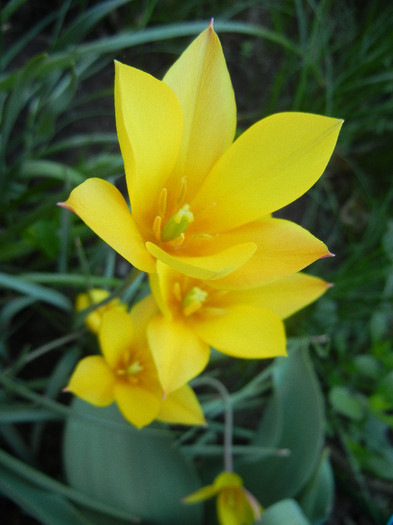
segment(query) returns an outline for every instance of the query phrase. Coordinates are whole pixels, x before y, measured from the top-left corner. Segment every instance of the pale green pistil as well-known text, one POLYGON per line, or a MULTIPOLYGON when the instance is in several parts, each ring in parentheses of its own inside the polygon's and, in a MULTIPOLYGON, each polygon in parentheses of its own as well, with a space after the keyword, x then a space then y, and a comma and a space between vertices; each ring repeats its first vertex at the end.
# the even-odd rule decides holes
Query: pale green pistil
POLYGON ((131 365, 124 369, 119 369, 117 370, 117 374, 121 376, 132 376, 137 374, 143 370, 143 366, 140 364, 139 360, 135 360, 131 365))
POLYGON ((186 294, 183 300, 183 312, 185 316, 189 316, 201 308, 203 304, 206 300, 208 296, 207 292, 196 286, 195 286, 186 294))
POLYGON ((190 223, 194 221, 194 216, 190 209, 189 205, 187 203, 175 213, 169 220, 166 225, 163 229, 161 233, 161 239, 163 242, 172 241, 182 236, 187 229, 190 223))

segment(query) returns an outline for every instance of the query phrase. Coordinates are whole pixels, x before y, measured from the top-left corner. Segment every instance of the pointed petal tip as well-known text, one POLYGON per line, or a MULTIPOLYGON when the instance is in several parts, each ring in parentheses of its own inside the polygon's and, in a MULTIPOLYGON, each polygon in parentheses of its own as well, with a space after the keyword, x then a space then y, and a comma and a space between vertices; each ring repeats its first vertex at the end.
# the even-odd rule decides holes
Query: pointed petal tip
POLYGON ((327 282, 326 285, 327 289, 329 289, 335 286, 335 285, 336 284, 327 282))
POLYGON ((328 252, 320 257, 320 259, 330 258, 331 257, 335 257, 335 254, 330 252, 329 250, 328 252))
POLYGON ((214 29, 214 17, 211 17, 210 24, 209 23, 209 28, 214 29))
POLYGON ((66 209, 70 211, 75 213, 74 210, 71 206, 67 205, 67 203, 65 202, 57 202, 56 205, 64 209, 66 209))

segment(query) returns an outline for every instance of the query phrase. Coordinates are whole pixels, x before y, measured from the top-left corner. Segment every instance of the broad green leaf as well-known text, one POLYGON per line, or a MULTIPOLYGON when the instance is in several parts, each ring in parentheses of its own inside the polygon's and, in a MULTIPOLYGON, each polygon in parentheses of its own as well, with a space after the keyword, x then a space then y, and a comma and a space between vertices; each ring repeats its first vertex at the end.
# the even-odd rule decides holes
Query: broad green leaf
POLYGON ((199 488, 200 483, 193 467, 173 445, 169 432, 156 430, 148 427, 138 431, 123 419, 115 405, 104 408, 97 408, 76 398, 73 402, 73 409, 80 417, 72 417, 67 421, 63 442, 65 471, 71 486, 83 493, 133 515, 141 517, 143 524, 145 519, 149 524, 194 525, 202 524, 202 508, 182 505, 181 498, 199 488))
POLYGON ((313 525, 319 525, 325 521, 333 506, 334 494, 334 480, 327 449, 321 456, 320 462, 312 478, 303 490, 299 499, 301 507, 306 515, 313 525))
POLYGON ((260 423, 254 445, 279 449, 288 449, 289 455, 276 455, 256 461, 242 461, 234 468, 243 478, 248 489, 256 496, 263 506, 270 505, 282 499, 296 496, 311 477, 318 463, 324 436, 325 419, 320 388, 316 378, 307 348, 303 346, 289 350, 288 357, 280 357, 275 360, 273 371, 273 394, 260 423))
POLYGON ((311 525, 300 508, 296 501, 290 499, 286 499, 276 503, 271 506, 269 506, 263 514, 261 522, 265 525, 311 525))

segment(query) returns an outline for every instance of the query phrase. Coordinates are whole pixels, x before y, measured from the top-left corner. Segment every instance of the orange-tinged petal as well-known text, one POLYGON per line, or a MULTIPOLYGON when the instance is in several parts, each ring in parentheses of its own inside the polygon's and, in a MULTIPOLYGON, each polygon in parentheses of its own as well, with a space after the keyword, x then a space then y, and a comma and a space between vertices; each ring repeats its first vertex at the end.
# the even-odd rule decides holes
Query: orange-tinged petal
POLYGON ((134 345, 133 336, 134 338, 134 330, 132 318, 127 312, 119 310, 111 310, 104 314, 99 332, 99 339, 102 352, 109 366, 113 369, 126 366, 125 357, 129 355, 129 351, 134 345))
POLYGON ((157 368, 162 386, 166 395, 178 389, 200 373, 207 365, 210 353, 210 350, 207 344, 200 340, 193 330, 180 320, 170 320, 161 315, 157 315, 150 323, 148 329, 148 340, 157 368))
POLYGON ((190 322, 199 336, 209 345, 224 353, 235 357, 256 359, 273 357, 286 354, 286 348, 284 327, 282 322, 277 315, 269 311, 246 305, 229 305, 221 315, 208 314, 191 316, 190 322))
POLYGON ((243 242, 252 239, 258 247, 252 258, 241 267, 225 278, 212 282, 211 285, 217 288, 230 289, 238 289, 256 287, 299 271, 318 259, 331 255, 326 245, 300 226, 290 221, 282 219, 265 218, 220 235, 217 242, 224 241, 228 244, 228 239, 233 238, 233 242, 243 242))
POLYGON ((96 178, 90 178, 75 188, 68 199, 63 205, 73 211, 100 237, 116 251, 132 264, 142 271, 155 272, 154 260, 146 250, 142 239, 125 200, 115 186, 104 180, 96 178))
POLYGON ((214 224, 217 232, 228 230, 262 217, 285 206, 305 193, 321 176, 329 160, 335 146, 342 121, 337 119, 304 113, 280 113, 268 117, 258 122, 241 135, 214 166, 191 205, 194 213, 200 213, 201 226, 208 230, 209 225, 214 224))
POLYGON ((132 384, 127 383, 126 381, 116 383, 114 389, 116 402, 124 417, 130 422, 138 428, 142 428, 150 423, 156 418, 161 404, 162 392, 158 383, 150 383, 149 389, 140 388, 132 384))
POLYGON ((86 401, 97 406, 106 406, 110 404, 114 401, 114 392, 115 376, 103 357, 99 356, 89 356, 79 361, 71 377, 68 385, 65 390, 69 391, 86 401))
POLYGON ((188 385, 185 385, 179 389, 172 392, 163 400, 158 414, 157 419, 161 421, 174 424, 195 425, 204 425, 206 424, 203 412, 200 404, 192 388, 188 385))
POLYGON ((195 39, 165 75, 163 81, 170 86, 178 98, 183 116, 183 135, 179 157, 175 170, 178 176, 186 175, 188 195, 193 195, 212 166, 233 141, 236 127, 236 105, 232 86, 219 40, 211 25, 195 39))
POLYGON ((186 275, 199 279, 218 279, 228 275, 248 261, 252 256, 256 249, 255 243, 249 242, 234 245, 219 252, 201 257, 195 256, 189 256, 191 257, 173 255, 166 252, 156 245, 150 242, 146 242, 146 248, 151 254, 159 260, 178 271, 186 275))
POLYGON ((127 182, 133 213, 138 221, 150 221, 155 218, 146 213, 149 208, 146 204, 146 199, 153 203, 158 203, 160 193, 173 169, 178 155, 182 134, 182 116, 178 100, 172 90, 164 83, 144 72, 116 61, 115 66, 115 94, 116 122, 119 141, 125 164, 127 182))
POLYGON ((282 319, 286 318, 303 308, 317 299, 326 292, 330 285, 322 279, 299 272, 259 287, 251 289, 235 291, 229 292, 224 299, 232 304, 248 304, 272 311, 282 319))

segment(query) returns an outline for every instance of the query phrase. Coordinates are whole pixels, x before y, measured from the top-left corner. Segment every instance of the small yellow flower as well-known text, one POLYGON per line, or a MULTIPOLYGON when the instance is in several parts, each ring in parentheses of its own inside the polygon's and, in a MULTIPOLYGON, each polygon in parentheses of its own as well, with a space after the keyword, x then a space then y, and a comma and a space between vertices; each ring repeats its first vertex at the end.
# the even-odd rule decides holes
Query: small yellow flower
POLYGON ((192 425, 205 424, 203 413, 195 394, 189 386, 185 385, 164 399, 155 364, 147 344, 145 332, 146 324, 138 311, 133 316, 120 309, 112 309, 103 315, 99 333, 99 338, 102 354, 81 359, 72 375, 66 390, 97 406, 107 406, 115 401, 126 420, 140 428, 150 423, 156 418, 166 422, 192 425))
POLYGON ((268 284, 248 290, 225 290, 215 287, 219 281, 204 281, 188 277, 174 270, 161 262, 157 262, 157 273, 150 275, 150 283, 153 297, 147 296, 140 307, 151 308, 151 320, 147 326, 149 344, 155 360, 164 391, 168 393, 179 388, 201 372, 209 362, 210 346, 232 357, 256 359, 273 357, 286 354, 286 344, 284 326, 282 320, 315 300, 326 291, 329 285, 323 280, 300 273, 294 274, 268 284), (157 306, 154 311, 154 300, 157 306))
POLYGON ((117 131, 125 168, 131 211, 121 193, 110 182, 92 177, 73 190, 68 200, 60 205, 73 211, 99 236, 133 265, 143 271, 154 273, 156 259, 195 279, 226 279, 223 285, 237 288, 256 286, 299 271, 317 259, 330 255, 326 246, 304 229, 289 221, 273 218, 270 214, 302 196, 321 176, 334 149, 342 120, 304 113, 282 113, 270 116, 256 123, 233 142, 236 126, 236 105, 232 86, 219 39, 210 25, 191 44, 169 70, 162 81, 132 67, 115 62, 115 106, 117 131))
POLYGON ((250 525, 260 520, 263 509, 253 495, 243 487, 243 481, 240 476, 232 472, 224 471, 217 476, 212 485, 207 486, 200 489, 183 499, 184 503, 197 503, 215 496, 217 497, 217 512, 218 520, 220 525, 250 525))
MULTIPOLYGON (((95 309, 86 316, 85 322, 90 331, 97 334, 104 314, 108 311, 114 309, 126 310, 126 306, 119 298, 115 298, 104 305, 95 309)), ((75 306, 75 311, 80 312, 93 305, 98 304, 106 299, 110 294, 110 292, 104 289, 94 288, 85 293, 80 294, 76 297, 75 306)))

